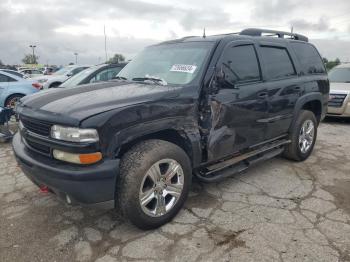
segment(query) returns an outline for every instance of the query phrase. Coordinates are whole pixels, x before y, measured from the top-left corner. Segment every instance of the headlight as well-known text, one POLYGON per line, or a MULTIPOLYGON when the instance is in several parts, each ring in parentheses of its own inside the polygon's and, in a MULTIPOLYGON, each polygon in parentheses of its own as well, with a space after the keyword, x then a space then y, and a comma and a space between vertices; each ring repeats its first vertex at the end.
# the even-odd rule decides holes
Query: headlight
POLYGON ((97 130, 93 129, 82 129, 71 127, 65 127, 57 125, 53 125, 51 128, 51 137, 60 140, 74 142, 95 142, 99 141, 99 138, 97 130))
POLYGON ((40 83, 44 83, 48 81, 48 79, 39 79, 38 82, 40 83))

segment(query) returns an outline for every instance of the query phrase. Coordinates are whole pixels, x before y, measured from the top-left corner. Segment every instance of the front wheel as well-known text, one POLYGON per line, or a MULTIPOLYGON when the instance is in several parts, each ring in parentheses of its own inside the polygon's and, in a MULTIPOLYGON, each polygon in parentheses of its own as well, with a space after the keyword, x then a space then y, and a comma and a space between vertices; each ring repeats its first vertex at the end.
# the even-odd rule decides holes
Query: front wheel
POLYGON ((118 202, 118 206, 122 212, 133 224, 142 229, 149 229, 156 228, 170 221, 176 215, 183 205, 187 197, 190 188, 191 180, 191 166, 190 161, 186 153, 178 146, 169 142, 160 140, 147 140, 136 145, 121 158, 120 176, 117 185, 117 192, 116 197, 118 202))
POLYGON ((302 110, 299 115, 296 121, 293 129, 290 134, 290 138, 291 142, 286 148, 284 154, 286 158, 298 161, 303 161, 307 159, 310 155, 314 147, 317 135, 317 128, 318 124, 315 116, 313 112, 306 110, 302 110))
POLYGON ((24 95, 20 94, 15 94, 13 95, 12 95, 6 99, 5 106, 6 107, 14 109, 16 105, 24 95))

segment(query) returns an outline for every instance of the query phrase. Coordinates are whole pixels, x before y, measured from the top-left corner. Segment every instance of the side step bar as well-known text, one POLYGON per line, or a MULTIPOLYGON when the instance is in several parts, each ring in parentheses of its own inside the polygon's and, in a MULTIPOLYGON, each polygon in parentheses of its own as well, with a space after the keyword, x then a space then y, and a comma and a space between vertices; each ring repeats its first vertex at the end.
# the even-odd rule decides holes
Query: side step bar
POLYGON ((257 163, 274 157, 280 154, 285 150, 283 146, 291 142, 290 140, 280 140, 271 143, 253 151, 232 158, 203 168, 196 172, 196 176, 203 182, 217 182, 223 179, 246 170, 249 167, 257 163))

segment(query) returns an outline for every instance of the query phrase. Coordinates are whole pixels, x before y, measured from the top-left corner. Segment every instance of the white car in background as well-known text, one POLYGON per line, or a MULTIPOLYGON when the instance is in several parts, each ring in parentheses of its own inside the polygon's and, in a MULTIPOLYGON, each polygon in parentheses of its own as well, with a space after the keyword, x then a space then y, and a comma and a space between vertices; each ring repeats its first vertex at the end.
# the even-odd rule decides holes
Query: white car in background
POLYGON ((67 66, 62 68, 54 73, 50 75, 45 75, 38 77, 34 78, 43 86, 43 89, 54 88, 58 87, 61 84, 69 78, 86 69, 90 67, 89 65, 70 65, 72 66, 67 66))
POLYGON ((329 73, 330 86, 330 90, 327 116, 345 117, 350 117, 350 64, 342 64, 332 69, 329 73))
POLYGON ((30 78, 32 78, 43 75, 43 72, 37 69, 22 69, 24 70, 20 70, 19 72, 25 75, 30 78))

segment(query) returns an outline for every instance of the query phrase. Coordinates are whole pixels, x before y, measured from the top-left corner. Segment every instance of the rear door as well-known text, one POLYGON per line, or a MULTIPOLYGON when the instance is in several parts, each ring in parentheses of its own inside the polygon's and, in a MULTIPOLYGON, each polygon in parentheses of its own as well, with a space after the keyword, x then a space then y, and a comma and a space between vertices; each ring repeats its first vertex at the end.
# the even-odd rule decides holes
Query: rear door
POLYGON ((211 126, 209 135, 207 139, 208 155, 208 161, 214 161, 233 154, 252 145, 256 144, 264 140, 266 128, 266 122, 262 121, 267 117, 267 90, 262 81, 261 71, 255 45, 250 41, 235 41, 228 44, 225 48, 216 66, 219 71, 220 79, 215 81, 215 87, 211 88, 213 93, 209 99, 211 115, 211 126))
POLYGON ((275 138, 284 134, 287 132, 292 120, 293 112, 296 102, 301 95, 302 89, 302 85, 300 80, 297 75, 296 69, 292 59, 292 57, 287 47, 282 44, 267 42, 269 43, 260 43, 259 52, 263 65, 263 69, 264 77, 268 91, 268 112, 266 136, 265 137, 266 140, 275 138))
MULTIPOLYGON (((0 71, 0 101, 1 101, 5 100, 6 97, 5 96, 9 81, 8 80, 8 76, 4 74, 3 75, 0 71)), ((3 106, 3 104, 0 104, 0 106, 3 106)))

